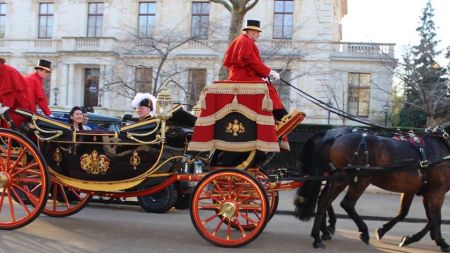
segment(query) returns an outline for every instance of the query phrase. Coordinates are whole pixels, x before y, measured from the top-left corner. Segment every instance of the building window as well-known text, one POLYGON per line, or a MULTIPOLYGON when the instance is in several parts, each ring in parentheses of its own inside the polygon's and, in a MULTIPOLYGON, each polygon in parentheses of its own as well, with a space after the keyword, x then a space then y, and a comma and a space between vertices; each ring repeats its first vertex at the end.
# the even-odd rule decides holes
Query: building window
POLYGON ((191 33, 192 37, 202 39, 207 39, 208 37, 209 19, 209 8, 210 10, 209 2, 193 2, 192 5, 192 14, 191 33))
POLYGON ((6 3, 0 3, 0 38, 4 38, 5 37, 6 19, 6 3))
POLYGON ((103 20, 104 4, 102 3, 89 3, 88 10, 88 32, 87 36, 90 37, 102 37, 103 20))
POLYGON ((200 96, 201 92, 205 86, 206 84, 207 69, 190 69, 188 72, 189 76, 188 81, 188 94, 187 98, 188 110, 192 110, 193 106, 195 106, 200 96))
POLYGON ((143 38, 147 38, 151 36, 151 32, 153 29, 155 23, 156 11, 156 3, 154 2, 140 2, 139 5, 139 37, 143 38))
POLYGON ((355 115, 362 117, 368 117, 369 115, 370 88, 371 79, 371 75, 367 73, 348 73, 348 112, 355 115))
POLYGON ((53 24, 53 3, 40 3, 39 12, 39 23, 38 38, 52 38, 53 24))
POLYGON ((152 68, 144 67, 137 67, 135 70, 135 86, 136 92, 148 93, 152 93, 152 68))
MULTIPOLYGON (((286 85, 282 82, 282 81, 278 80, 276 81, 272 81, 280 97, 285 108, 285 109, 289 111, 290 101, 291 103, 290 94, 290 87, 286 85)), ((276 71, 280 73, 280 78, 284 80, 290 80, 291 78, 291 74, 290 70, 284 70, 278 69, 274 71, 276 71)))
POLYGON ((274 0, 274 17, 273 38, 282 39, 292 39, 293 17, 293 0, 274 0))

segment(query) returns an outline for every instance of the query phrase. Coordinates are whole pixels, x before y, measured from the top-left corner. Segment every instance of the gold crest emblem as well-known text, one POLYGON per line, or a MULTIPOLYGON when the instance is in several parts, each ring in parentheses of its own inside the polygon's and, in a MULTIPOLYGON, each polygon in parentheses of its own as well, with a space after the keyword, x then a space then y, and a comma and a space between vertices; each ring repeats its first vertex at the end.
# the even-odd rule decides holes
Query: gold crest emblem
POLYGON ((87 172, 89 174, 95 174, 93 175, 102 174, 106 174, 107 170, 109 169, 110 159, 105 155, 99 155, 97 151, 95 149, 90 153, 92 154, 85 154, 80 157, 80 164, 81 168, 87 172))
POLYGON ((228 126, 226 127, 226 131, 227 133, 231 133, 234 135, 232 136, 237 136, 239 132, 240 133, 244 133, 245 132, 245 128, 242 123, 241 123, 236 119, 232 122, 228 123, 228 126))
POLYGON ((56 165, 59 166, 61 161, 62 161, 62 154, 59 148, 60 147, 57 147, 55 153, 54 152, 53 157, 54 161, 58 164, 56 165))
POLYGON ((141 158, 139 156, 137 151, 134 151, 133 155, 130 158, 130 163, 133 167, 134 170, 136 170, 136 167, 140 165, 141 161, 141 158))

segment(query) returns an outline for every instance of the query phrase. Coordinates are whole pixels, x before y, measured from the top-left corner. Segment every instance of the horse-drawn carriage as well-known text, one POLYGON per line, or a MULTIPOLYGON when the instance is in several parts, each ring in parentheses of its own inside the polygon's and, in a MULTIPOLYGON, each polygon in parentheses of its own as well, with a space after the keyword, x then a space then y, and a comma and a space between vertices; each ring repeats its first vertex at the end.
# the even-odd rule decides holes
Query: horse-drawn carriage
MULTIPOLYGON (((98 130, 94 131, 73 131, 69 125, 44 116, 17 109, 16 113, 28 119, 27 129, 26 133, 4 128, 0 128, 0 229, 14 229, 22 227, 33 221, 42 212, 47 215, 57 217, 69 216, 79 211, 87 205, 93 195, 113 198, 124 197, 138 197, 156 193, 179 181, 199 181, 191 197, 191 216, 195 227, 205 239, 217 245, 228 247, 237 247, 248 243, 259 235, 276 210, 278 199, 277 191, 288 188, 298 187, 299 183, 285 184, 270 181, 267 173, 261 168, 261 164, 267 160, 267 152, 258 151, 255 139, 261 129, 267 127, 267 123, 257 126, 262 118, 249 106, 238 105, 233 97, 259 98, 249 103, 261 107, 262 99, 267 97, 267 86, 260 92, 245 94, 235 85, 233 89, 225 89, 225 93, 232 95, 227 112, 222 110, 222 115, 211 123, 216 126, 216 135, 220 131, 230 136, 228 140, 221 140, 220 143, 235 143, 240 137, 244 138, 240 149, 217 150, 210 153, 211 147, 203 158, 209 162, 208 170, 201 174, 184 174, 183 164, 194 162, 193 155, 186 155, 186 149, 192 137, 192 126, 183 123, 184 116, 180 106, 173 107, 170 95, 166 93, 159 94, 157 101, 158 117, 122 127, 119 131, 98 130)), ((298 112, 287 127, 292 128, 303 119, 304 114, 298 112)), ((9 120, 8 111, 2 113, 2 119, 9 120)), ((206 153, 194 152, 197 159, 206 153)), ((282 128, 283 134, 290 129, 282 128)), ((209 123, 199 123, 204 126, 209 123)), ((212 99, 207 95, 206 100, 212 99)))

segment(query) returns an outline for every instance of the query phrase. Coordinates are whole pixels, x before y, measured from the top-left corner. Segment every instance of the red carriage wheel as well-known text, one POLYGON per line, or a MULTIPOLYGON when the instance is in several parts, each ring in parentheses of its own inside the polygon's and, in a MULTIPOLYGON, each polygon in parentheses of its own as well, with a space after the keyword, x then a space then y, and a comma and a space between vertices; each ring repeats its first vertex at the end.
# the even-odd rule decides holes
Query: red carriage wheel
MULTIPOLYGON (((269 209, 269 221, 274 216, 278 206, 279 200, 279 196, 278 191, 267 191, 270 208, 269 209)), ((254 168, 256 169, 250 169, 246 171, 253 175, 256 179, 260 181, 263 186, 269 185, 270 183, 269 176, 267 172, 262 169, 258 168, 254 168)))
POLYGON ((255 239, 263 230, 268 220, 269 212, 268 198, 264 189, 260 182, 252 176, 246 172, 234 169, 224 169, 212 172, 200 180, 196 187, 192 196, 192 200, 190 212, 192 221, 196 229, 204 239, 216 245, 224 247, 239 247, 249 243, 255 239), (243 226, 248 223, 254 224, 246 230, 243 226), (232 224, 236 225, 237 229, 232 229, 232 224))
POLYGON ((49 197, 43 212, 45 214, 52 217, 66 217, 74 214, 78 212, 84 208, 88 204, 92 197, 92 195, 85 193, 71 187, 63 185, 51 179, 51 184, 49 192, 49 197))
POLYGON ((37 151, 37 147, 26 137, 18 133, 8 129, 0 129, 0 229, 14 229, 22 227, 33 221, 41 212, 47 200, 49 179, 46 164, 41 154, 37 151))

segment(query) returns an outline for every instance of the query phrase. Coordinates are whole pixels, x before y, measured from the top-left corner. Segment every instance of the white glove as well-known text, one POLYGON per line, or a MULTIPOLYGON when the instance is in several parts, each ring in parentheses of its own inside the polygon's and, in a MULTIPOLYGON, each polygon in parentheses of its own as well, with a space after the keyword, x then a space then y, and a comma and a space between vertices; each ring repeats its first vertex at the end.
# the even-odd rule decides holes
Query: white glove
POLYGON ((280 80, 280 74, 277 72, 273 70, 271 70, 269 74, 269 78, 270 77, 275 80, 280 80))

